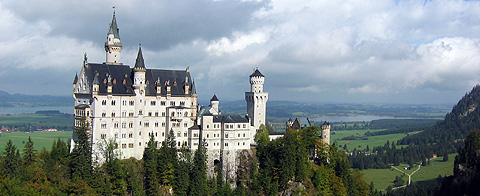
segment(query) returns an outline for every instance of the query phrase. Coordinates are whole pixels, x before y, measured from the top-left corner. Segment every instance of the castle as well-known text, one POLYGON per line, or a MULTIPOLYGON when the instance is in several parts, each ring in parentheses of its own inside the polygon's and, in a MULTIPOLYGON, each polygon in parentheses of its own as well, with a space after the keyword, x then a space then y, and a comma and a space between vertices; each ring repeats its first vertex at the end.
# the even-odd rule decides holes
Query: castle
MULTIPOLYGON (((188 67, 184 70, 148 69, 144 61, 142 50, 140 44, 134 67, 124 65, 121 60, 122 44, 114 11, 105 44, 106 58, 105 63, 89 63, 85 53, 81 72, 75 76, 73 87, 75 126, 80 126, 84 120, 88 122, 89 128, 88 134, 92 144, 93 160, 99 163, 103 163, 105 158, 103 152, 108 141, 115 141, 118 145, 117 153, 120 159, 134 158, 141 159, 145 148, 152 134, 159 148, 171 130, 175 135, 178 147, 187 146, 193 150, 197 149, 201 140, 205 140, 208 158, 207 168, 210 176, 213 172, 214 165, 222 160, 224 173, 228 178, 234 178, 238 162, 238 153, 244 150, 250 150, 250 145, 254 143, 253 138, 260 125, 265 124, 266 110, 266 104, 268 100, 268 93, 263 91, 264 80, 265 76, 256 68, 250 76, 251 90, 245 93, 245 98, 247 102, 247 115, 222 115, 219 109, 219 100, 215 94, 212 98, 209 106, 198 106, 197 101, 197 94, 194 81, 188 67)), ((78 137, 74 130, 72 143, 72 150, 78 137)))

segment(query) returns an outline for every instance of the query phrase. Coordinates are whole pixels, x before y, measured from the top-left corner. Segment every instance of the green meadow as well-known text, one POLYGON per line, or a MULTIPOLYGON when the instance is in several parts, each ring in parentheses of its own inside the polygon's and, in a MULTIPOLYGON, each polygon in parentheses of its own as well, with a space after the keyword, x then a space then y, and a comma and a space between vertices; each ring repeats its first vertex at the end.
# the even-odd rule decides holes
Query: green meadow
MULTIPOLYGON (((449 154, 449 158, 447 162, 442 162, 443 158, 441 157, 434 159, 430 159, 430 165, 424 166, 420 168, 417 172, 412 175, 412 183, 432 183, 439 175, 442 176, 453 175, 453 167, 455 156, 458 154, 454 154, 449 154)), ((393 186, 393 182, 396 176, 400 176, 404 179, 407 184, 408 180, 408 176, 395 169, 390 168, 388 169, 373 169, 361 170, 363 171, 366 182, 373 182, 376 189, 381 190, 385 190, 389 185, 393 186)), ((411 170, 404 170, 404 167, 409 166, 406 164, 401 164, 398 166, 394 166, 399 169, 400 169, 406 173, 410 174, 417 169, 418 165, 413 166, 411 170)))
POLYGON ((22 152, 24 145, 28 140, 29 135, 34 143, 35 150, 40 151, 44 146, 48 150, 50 150, 52 145, 53 141, 59 138, 67 142, 72 138, 72 131, 61 131, 57 132, 18 132, 4 133, 6 132, 0 134, 0 152, 4 152, 6 143, 10 140, 12 140, 13 144, 22 152))
MULTIPOLYGON (((349 151, 353 151, 354 147, 358 150, 364 150, 367 146, 371 149, 376 146, 382 146, 388 141, 393 142, 391 141, 396 141, 405 137, 408 133, 391 134, 385 135, 369 136, 367 140, 339 140, 342 138, 350 136, 363 136, 367 132, 373 132, 382 131, 386 129, 370 129, 368 130, 350 130, 334 131, 335 133, 331 135, 331 142, 336 141, 338 147, 341 148, 346 144, 349 151)), ((412 132, 408 134, 414 134, 412 132)))

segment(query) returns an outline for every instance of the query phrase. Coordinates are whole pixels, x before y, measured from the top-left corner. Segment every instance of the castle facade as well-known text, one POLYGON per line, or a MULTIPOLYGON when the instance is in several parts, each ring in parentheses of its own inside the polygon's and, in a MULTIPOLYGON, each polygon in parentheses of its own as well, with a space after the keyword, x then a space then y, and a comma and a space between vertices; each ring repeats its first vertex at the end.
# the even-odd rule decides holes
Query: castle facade
MULTIPOLYGON (((121 60, 122 45, 114 12, 105 43, 106 61, 102 63, 90 63, 85 54, 80 73, 74 77, 73 87, 75 126, 80 126, 84 120, 90 125, 88 134, 92 143, 93 159, 99 163, 103 163, 105 158, 103 154, 107 143, 112 141, 118 144, 117 153, 120 159, 127 159, 131 157, 142 159, 144 150, 152 134, 159 148, 171 130, 175 135, 178 148, 186 146, 193 150, 197 149, 201 140, 206 142, 208 161, 208 173, 212 175, 215 164, 219 164, 221 159, 225 175, 229 178, 234 178, 236 169, 238 163, 237 156, 239 152, 250 149, 256 131, 261 124, 265 124, 266 110, 266 104, 269 94, 263 91, 264 76, 256 68, 250 76, 251 91, 244 94, 248 107, 248 115, 244 116, 236 115, 222 115, 219 109, 219 100, 215 94, 212 98, 209 106, 198 106, 197 101, 197 94, 194 81, 188 67, 184 70, 154 69, 148 69, 144 61, 142 50, 140 45, 134 67, 124 65, 121 60)), ((71 144, 73 149, 77 140, 75 130, 71 144)))

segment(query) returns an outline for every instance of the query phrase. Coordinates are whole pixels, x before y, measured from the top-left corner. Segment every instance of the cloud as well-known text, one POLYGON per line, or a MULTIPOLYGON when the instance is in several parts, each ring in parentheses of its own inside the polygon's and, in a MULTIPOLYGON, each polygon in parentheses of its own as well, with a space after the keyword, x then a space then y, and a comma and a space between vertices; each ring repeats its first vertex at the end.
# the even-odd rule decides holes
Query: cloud
MULTIPOLYGON (((135 2, 125 1, 116 2, 117 20, 123 45, 122 62, 132 65, 141 41, 147 68, 182 69, 189 67, 196 81, 199 97, 207 99, 214 93, 223 98, 234 100, 243 99, 243 92, 249 89, 248 76, 256 66, 266 77, 265 90, 271 92, 271 100, 290 100, 311 101, 310 97, 321 97, 320 101, 358 101, 417 102, 412 97, 418 98, 418 102, 454 102, 480 80, 480 47, 478 33, 480 29, 480 2, 459 0, 418 2, 414 1, 342 1, 310 0, 290 1, 286 0, 270 1, 169 1, 165 2, 143 0, 135 2), (429 95, 420 92, 434 92, 436 101, 425 101, 429 95)), ((54 81, 65 85, 64 95, 70 93, 70 83, 75 71, 80 71, 83 52, 87 52, 90 62, 104 62, 103 44, 112 13, 111 3, 94 1, 68 2, 54 0, 38 2, 29 0, 24 1, 0 0, 0 65, 2 69, 13 66, 19 71, 35 78, 35 72, 51 69, 62 69, 58 74, 65 73, 65 81, 54 81)), ((16 89, 13 83, 5 79, 0 79, 0 88, 16 89)), ((6 71, 2 76, 15 73, 6 71)))

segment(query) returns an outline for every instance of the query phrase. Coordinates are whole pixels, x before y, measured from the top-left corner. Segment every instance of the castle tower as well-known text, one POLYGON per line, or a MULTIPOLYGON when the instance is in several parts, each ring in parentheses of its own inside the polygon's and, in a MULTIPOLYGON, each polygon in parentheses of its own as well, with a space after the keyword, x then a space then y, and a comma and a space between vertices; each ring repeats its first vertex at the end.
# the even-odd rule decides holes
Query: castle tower
POLYGON ((109 30, 107 34, 107 39, 105 43, 106 59, 106 64, 121 64, 120 61, 120 55, 122 48, 122 44, 120 40, 119 31, 116 21, 115 12, 114 10, 112 21, 109 27, 109 30))
POLYGON ((324 144, 330 144, 330 134, 331 126, 329 122, 325 121, 321 126, 322 134, 322 140, 324 144))
POLYGON ((218 115, 220 114, 219 105, 219 100, 215 94, 214 95, 211 99, 210 102, 211 109, 210 112, 214 115, 218 115))
POLYGON ((134 77, 133 86, 135 90, 136 95, 137 94, 139 93, 140 95, 144 94, 145 89, 146 85, 146 70, 144 62, 143 54, 141 49, 141 45, 139 45, 139 50, 137 56, 137 57, 134 68, 134 77))
MULTIPOLYGON (((245 92, 245 98, 247 102, 247 113, 250 120, 251 125, 258 129, 261 125, 266 123, 266 104, 268 100, 268 93, 263 91, 264 80, 265 76, 256 68, 250 76, 251 92, 245 92)), ((256 134, 252 133, 252 136, 256 134)))

